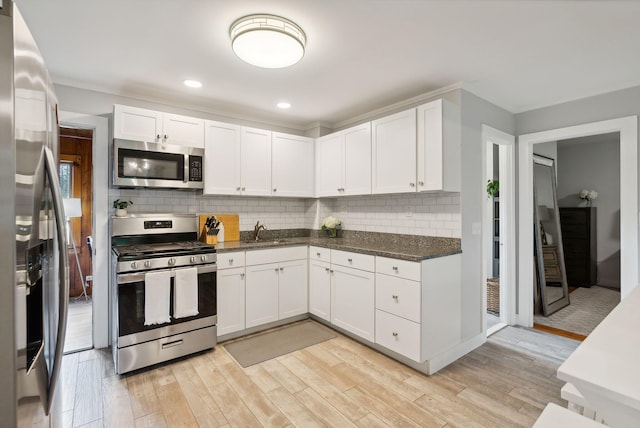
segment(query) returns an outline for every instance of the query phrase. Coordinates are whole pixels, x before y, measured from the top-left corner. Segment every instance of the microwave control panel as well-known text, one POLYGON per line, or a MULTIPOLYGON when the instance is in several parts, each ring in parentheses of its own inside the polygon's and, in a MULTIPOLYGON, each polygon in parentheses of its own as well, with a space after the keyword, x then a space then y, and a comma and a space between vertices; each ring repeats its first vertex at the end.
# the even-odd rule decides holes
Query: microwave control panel
POLYGON ((202 156, 193 155, 189 155, 189 181, 202 182, 203 180, 203 160, 202 156))

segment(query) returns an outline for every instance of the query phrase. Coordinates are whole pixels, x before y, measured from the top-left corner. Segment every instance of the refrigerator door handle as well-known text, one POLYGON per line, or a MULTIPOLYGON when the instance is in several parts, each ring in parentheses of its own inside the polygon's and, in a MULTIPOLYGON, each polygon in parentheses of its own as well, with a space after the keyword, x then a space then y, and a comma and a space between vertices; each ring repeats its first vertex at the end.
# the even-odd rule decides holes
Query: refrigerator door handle
POLYGON ((47 396, 46 414, 49 414, 52 407, 55 390, 60 376, 66 331, 68 305, 69 283, 69 269, 67 253, 67 243, 64 224, 66 220, 60 188, 58 175, 59 173, 53 153, 48 147, 44 147, 45 163, 45 168, 52 195, 57 237, 59 256, 59 307, 60 307, 58 320, 57 339, 55 348, 54 361, 47 396))

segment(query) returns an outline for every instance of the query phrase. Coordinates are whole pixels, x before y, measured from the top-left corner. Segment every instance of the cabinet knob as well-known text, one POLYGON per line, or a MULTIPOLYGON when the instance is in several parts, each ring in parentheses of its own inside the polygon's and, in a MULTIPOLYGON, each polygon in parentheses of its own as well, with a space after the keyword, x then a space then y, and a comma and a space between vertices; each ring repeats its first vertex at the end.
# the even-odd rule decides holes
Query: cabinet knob
POLYGON ((275 268, 275 272, 278 272, 279 269, 277 268, 275 268))
POLYGON ((240 191, 241 189, 241 187, 236 187, 236 191, 240 191))
POLYGON ((418 183, 420 186, 424 186, 424 182, 423 181, 419 181, 418 183))
POLYGON ((229 265, 232 265, 234 261, 234 259, 232 258, 228 260, 229 265))
POLYGON ((246 188, 244 186, 240 189, 243 191, 245 191, 246 188))
POLYGON ((275 188, 274 187, 273 192, 277 192, 277 188, 275 188))
POLYGON ((397 332, 393 332, 392 334, 394 337, 398 337, 398 333, 397 332))
POLYGON ((168 135, 166 134, 164 134, 164 139, 167 140, 168 139, 168 135))
POLYGON ((279 270, 282 271, 285 269, 281 267, 280 266, 279 270))
POLYGON ((326 273, 327 272, 330 272, 330 269, 329 268, 325 268, 326 273))
POLYGON ((330 273, 334 273, 334 270, 330 270, 330 273))
POLYGON ((396 295, 392 295, 392 298, 395 300, 399 299, 398 298, 398 296, 396 295))
POLYGON ((245 275, 244 273, 241 273, 240 276, 241 279, 244 279, 245 275))
POLYGON ((156 139, 160 139, 161 137, 160 133, 159 135, 158 133, 156 136, 156 139))
POLYGON ((348 258, 348 262, 351 263, 353 262, 352 258, 348 258))
POLYGON ((410 185, 410 187, 415 187, 415 183, 411 182, 410 185))
POLYGON ((318 252, 316 253, 319 258, 321 255, 321 254, 322 253, 318 252))
POLYGON ((397 266, 393 266, 392 269, 397 272, 398 271, 398 267, 397 266))

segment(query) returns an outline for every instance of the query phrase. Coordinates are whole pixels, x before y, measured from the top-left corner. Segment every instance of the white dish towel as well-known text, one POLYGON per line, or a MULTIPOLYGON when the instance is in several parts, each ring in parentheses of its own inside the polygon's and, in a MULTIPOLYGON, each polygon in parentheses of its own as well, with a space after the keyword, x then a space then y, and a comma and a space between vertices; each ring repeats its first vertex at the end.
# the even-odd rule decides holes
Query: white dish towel
POLYGON ((173 316, 175 319, 186 317, 198 315, 198 270, 195 266, 194 268, 179 269, 174 271, 175 273, 173 308, 173 316))
POLYGON ((148 325, 161 324, 170 322, 170 286, 172 271, 162 271, 160 272, 149 272, 145 273, 145 300, 144 325, 148 325))

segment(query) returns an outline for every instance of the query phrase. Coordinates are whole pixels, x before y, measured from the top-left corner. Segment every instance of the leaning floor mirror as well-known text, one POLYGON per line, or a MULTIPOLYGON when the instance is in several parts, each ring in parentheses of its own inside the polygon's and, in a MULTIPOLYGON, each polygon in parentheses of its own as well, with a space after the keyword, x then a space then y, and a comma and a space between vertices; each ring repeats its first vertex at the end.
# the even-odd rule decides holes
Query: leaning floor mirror
POLYGON ((535 155, 533 159, 534 205, 534 235, 537 271, 537 281, 539 287, 542 311, 544 316, 548 316, 569 304, 569 297, 564 258, 559 212, 556 193, 556 176, 554 160, 546 157, 535 155))

